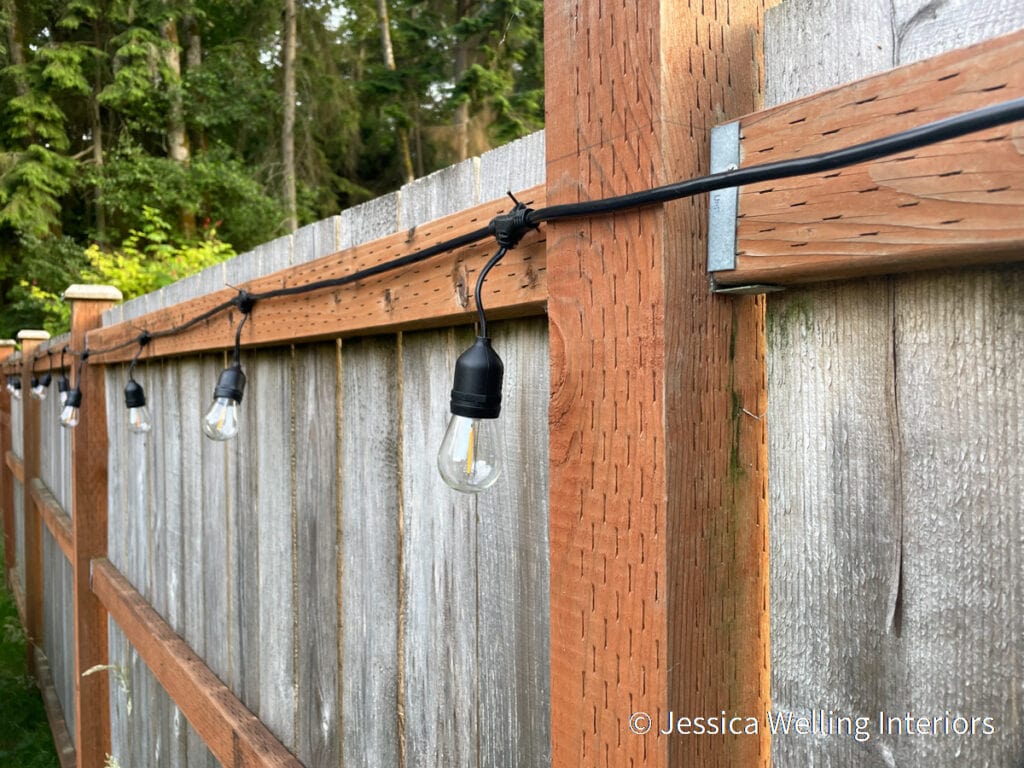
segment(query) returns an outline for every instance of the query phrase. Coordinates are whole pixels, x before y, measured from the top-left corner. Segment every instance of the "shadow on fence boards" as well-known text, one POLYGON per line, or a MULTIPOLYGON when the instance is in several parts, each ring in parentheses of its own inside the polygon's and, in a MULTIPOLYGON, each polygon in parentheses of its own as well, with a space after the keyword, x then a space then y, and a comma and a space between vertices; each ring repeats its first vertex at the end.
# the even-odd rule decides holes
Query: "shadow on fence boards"
MULTIPOLYGON (((434 457, 445 428, 454 362, 473 338, 468 291, 488 249, 477 247, 411 268, 379 295, 348 288, 255 307, 243 338, 242 364, 248 378, 237 439, 223 444, 202 438, 199 423, 232 343, 237 311, 144 349, 134 375, 145 388, 154 427, 146 435, 128 431, 122 394, 134 349, 92 357, 83 368, 81 422, 73 432, 59 428, 56 392, 43 401, 0 394, 6 574, 35 647, 31 662, 44 690, 63 767, 99 768, 109 753, 120 768, 167 766, 547 766, 580 745, 586 765, 615 765, 615 749, 649 754, 629 733, 599 733, 597 706, 576 717, 560 698, 624 706, 608 624, 582 630, 605 638, 572 657, 552 645, 554 569, 590 609, 604 594, 576 574, 600 572, 601 541, 567 565, 554 556, 555 516, 576 519, 577 509, 549 509, 549 401, 556 388, 549 355, 545 232, 531 234, 491 277, 492 337, 506 364, 501 427, 507 466, 497 486, 478 496, 457 495, 438 476, 434 457), (552 690, 552 669, 584 692, 552 690)), ((770 670, 738 670, 745 683, 769 675, 773 713, 992 718, 993 734, 925 737, 874 730, 864 740, 828 733, 774 735, 758 766, 1020 765, 1021 760, 1024 499, 1021 364, 1024 359, 1024 271, 1015 266, 903 276, 790 290, 766 300, 768 408, 770 670)), ((288 286, 348 272, 487 223, 509 189, 542 206, 546 190, 543 132, 406 186, 401 191, 322 221, 157 292, 122 304, 107 288, 74 287, 70 336, 23 332, 21 353, 0 346, 0 356, 56 371, 61 348, 134 337, 140 328, 168 327, 232 294, 224 285, 288 286)), ((1021 4, 875 3, 788 1, 767 13, 765 47, 768 101, 782 101, 1024 26, 1021 4)), ((688 765, 679 746, 661 750, 651 764, 688 765)), ((640 548, 646 557, 669 546, 656 532, 640 548)), ((25 392, 33 365, 21 368, 25 392)))

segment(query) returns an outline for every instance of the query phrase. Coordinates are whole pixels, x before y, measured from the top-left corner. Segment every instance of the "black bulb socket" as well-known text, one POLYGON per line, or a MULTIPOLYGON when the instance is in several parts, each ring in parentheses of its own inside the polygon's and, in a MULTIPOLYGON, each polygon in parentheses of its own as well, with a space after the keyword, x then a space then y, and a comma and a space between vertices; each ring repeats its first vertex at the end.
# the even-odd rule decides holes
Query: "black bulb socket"
POLYGON ((130 409, 144 407, 146 404, 146 400, 143 387, 131 378, 126 385, 124 392, 126 407, 130 409))
POLYGON ((39 381, 39 384, 44 388, 48 388, 52 381, 52 375, 50 372, 46 372, 39 381))
POLYGON ((38 385, 39 387, 39 380, 37 376, 32 376, 30 380, 30 388, 35 389, 38 385))
POLYGON ((460 356, 456 362, 453 387, 451 393, 450 409, 452 414, 477 419, 495 419, 500 415, 504 366, 501 359, 492 347, 490 338, 478 336, 473 345, 460 356))
POLYGON ((20 377, 15 377, 12 383, 15 390, 22 390, 22 382, 20 377))
POLYGON ((246 379, 244 373, 239 365, 234 365, 226 369, 221 373, 216 387, 214 393, 214 399, 226 398, 238 403, 242 402, 246 379))
POLYGON ((58 382, 58 391, 62 393, 68 392, 70 389, 70 383, 66 375, 62 375, 58 382))
POLYGON ((65 407, 80 408, 82 401, 82 395, 81 390, 77 387, 69 391, 65 403, 65 407))

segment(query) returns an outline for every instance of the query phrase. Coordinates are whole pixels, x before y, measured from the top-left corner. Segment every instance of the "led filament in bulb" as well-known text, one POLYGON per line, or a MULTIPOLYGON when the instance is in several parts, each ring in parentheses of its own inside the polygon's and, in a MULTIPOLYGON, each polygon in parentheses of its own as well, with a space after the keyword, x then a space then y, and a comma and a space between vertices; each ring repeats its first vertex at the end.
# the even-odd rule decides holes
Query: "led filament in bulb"
POLYGON ((502 466, 502 454, 496 419, 477 419, 453 414, 438 452, 438 469, 447 485, 456 490, 473 493, 481 491, 493 485, 499 478, 502 466))

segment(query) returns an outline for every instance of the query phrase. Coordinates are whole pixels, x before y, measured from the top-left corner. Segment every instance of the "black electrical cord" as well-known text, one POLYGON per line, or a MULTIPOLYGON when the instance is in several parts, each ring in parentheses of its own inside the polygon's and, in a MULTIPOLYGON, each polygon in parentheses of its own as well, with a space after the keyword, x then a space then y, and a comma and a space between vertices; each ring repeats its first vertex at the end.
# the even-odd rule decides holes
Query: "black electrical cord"
POLYGON ((479 274, 476 284, 474 296, 477 308, 479 325, 477 335, 484 338, 487 338, 487 320, 482 298, 482 288, 484 281, 491 270, 506 254, 508 249, 502 245, 486 264, 479 274))
POLYGON ((176 335, 232 307, 238 307, 245 315, 236 332, 236 362, 242 328, 254 302, 275 298, 305 294, 320 290, 339 287, 405 267, 494 236, 500 247, 478 276, 475 293, 482 336, 487 330, 481 299, 481 286, 488 272, 529 230, 537 228, 540 223, 610 214, 659 204, 717 190, 834 170, 896 154, 1024 119, 1024 97, 957 115, 861 144, 813 155, 761 164, 686 180, 638 192, 596 200, 531 209, 518 201, 510 212, 495 217, 487 226, 398 258, 339 277, 252 294, 241 291, 235 296, 176 326, 143 334, 112 346, 79 352, 64 348, 70 355, 84 357, 114 352, 140 342, 143 335, 152 340, 176 335))
POLYGON ((833 170, 903 152, 1024 119, 1024 98, 1019 98, 930 123, 875 140, 828 152, 756 165, 674 183, 649 190, 586 202, 550 206, 532 211, 527 217, 529 224, 612 213, 658 204, 716 190, 833 170))

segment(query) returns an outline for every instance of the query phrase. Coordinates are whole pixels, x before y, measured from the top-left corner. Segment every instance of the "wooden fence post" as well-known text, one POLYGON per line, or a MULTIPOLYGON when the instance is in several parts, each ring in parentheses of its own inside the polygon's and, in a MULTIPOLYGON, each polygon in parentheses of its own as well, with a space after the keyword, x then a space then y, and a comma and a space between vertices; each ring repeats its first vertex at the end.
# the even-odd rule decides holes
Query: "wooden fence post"
MULTIPOLYGON (((711 296, 706 273, 706 199, 700 198, 610 217, 547 225, 550 341, 551 346, 550 487, 552 766, 767 766, 769 745, 763 721, 768 698, 766 486, 764 304, 760 298, 711 296), (721 713, 761 719, 759 735, 659 735, 667 717, 719 717, 721 713)), ((549 205, 627 193, 709 172, 709 136, 712 126, 759 108, 760 35, 765 0, 639 0, 625 4, 592 0, 549 0, 545 3, 547 192, 549 205)))
MULTIPOLYGON (((94 666, 108 663, 107 613, 91 588, 91 562, 93 558, 105 557, 107 550, 107 473, 108 447, 105 388, 103 367, 85 364, 79 383, 82 394, 80 420, 72 435, 71 484, 73 547, 72 569, 74 612, 76 743, 78 768, 101 768, 110 749, 110 719, 108 674, 96 674, 83 677, 83 673, 94 666)), ((101 326, 101 313, 122 299, 121 291, 109 286, 73 285, 65 291, 64 298, 71 302, 71 348, 79 351, 86 348, 86 332, 101 326)))
MULTIPOLYGON (((13 498, 13 476, 6 464, 6 455, 12 449, 11 427, 11 411, 10 398, 3 381, 0 381, 0 508, 2 508, 4 544, 4 579, 6 580, 11 569, 16 566, 13 498)), ((3 338, 0 342, 0 364, 5 361, 15 352, 16 340, 3 338)))
POLYGON ((25 581, 24 585, 26 624, 25 629, 30 642, 28 652, 29 668, 35 670, 35 656, 31 646, 42 647, 44 631, 43 602, 42 521, 31 495, 32 480, 40 475, 40 412, 39 401, 31 395, 31 379, 33 375, 34 353, 37 347, 51 336, 46 331, 24 330, 17 335, 22 347, 22 396, 23 430, 22 457, 24 472, 23 488, 25 581))

